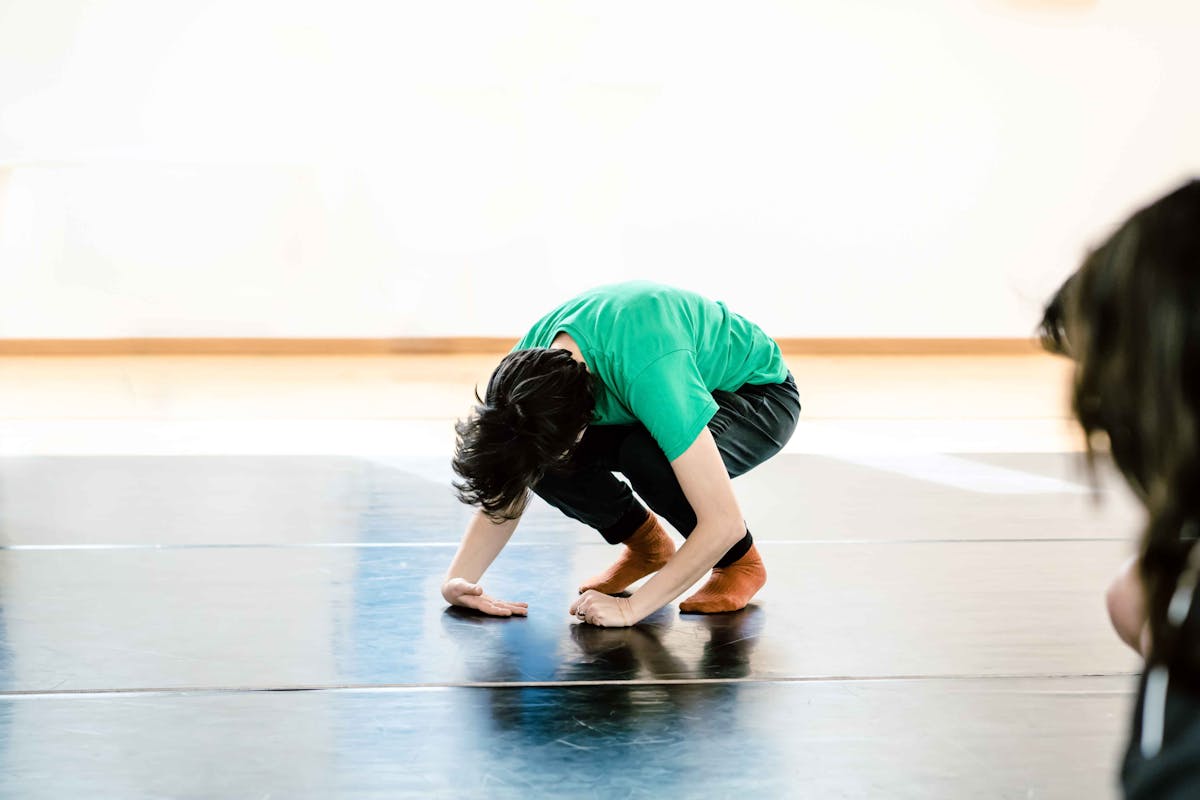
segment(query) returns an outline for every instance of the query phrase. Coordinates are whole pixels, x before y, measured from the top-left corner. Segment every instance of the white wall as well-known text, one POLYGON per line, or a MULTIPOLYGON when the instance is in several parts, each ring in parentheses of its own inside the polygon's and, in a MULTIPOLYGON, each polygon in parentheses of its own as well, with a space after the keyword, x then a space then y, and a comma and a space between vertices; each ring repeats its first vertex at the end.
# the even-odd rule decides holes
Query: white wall
POLYGON ((778 336, 1021 336, 1030 333, 1044 297, 1121 215, 1200 169, 1199 2, 1123 0, 844 0, 840 2, 441 2, 65 0, 0 0, 0 337, 516 335, 546 307, 587 284, 636 276, 680 283, 725 299, 778 336))

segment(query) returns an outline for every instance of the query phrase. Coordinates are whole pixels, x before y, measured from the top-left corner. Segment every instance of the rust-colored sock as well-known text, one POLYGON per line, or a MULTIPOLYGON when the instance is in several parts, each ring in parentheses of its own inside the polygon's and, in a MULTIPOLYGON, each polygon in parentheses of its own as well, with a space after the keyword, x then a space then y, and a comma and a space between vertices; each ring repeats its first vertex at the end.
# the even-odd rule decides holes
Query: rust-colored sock
POLYGON ((606 571, 587 580, 579 588, 580 593, 593 589, 606 594, 615 594, 623 591, 639 579, 655 572, 665 565, 677 548, 662 528, 655 514, 650 511, 646 520, 624 543, 625 549, 620 559, 606 571))
POLYGON ((736 611, 745 607, 766 581, 766 569, 756 549, 753 545, 741 559, 726 567, 713 569, 711 576, 701 589, 680 604, 680 611, 686 613, 714 613, 736 611))

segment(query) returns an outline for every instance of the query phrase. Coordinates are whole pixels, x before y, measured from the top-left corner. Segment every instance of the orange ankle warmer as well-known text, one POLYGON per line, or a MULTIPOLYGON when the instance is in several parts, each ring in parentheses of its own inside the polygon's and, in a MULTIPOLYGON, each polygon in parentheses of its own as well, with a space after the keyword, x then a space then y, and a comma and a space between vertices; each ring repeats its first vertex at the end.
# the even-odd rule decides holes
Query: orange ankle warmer
POLYGON ((680 611, 686 613, 714 613, 736 611, 744 608, 766 582, 766 571, 756 547, 752 546, 742 558, 726 567, 713 569, 711 576, 701 589, 680 604, 680 611))
POLYGON ((677 549, 659 523, 657 517, 653 512, 649 512, 646 521, 624 542, 625 550, 621 557, 608 570, 585 581, 579 588, 580 593, 593 589, 606 594, 615 594, 623 591, 636 581, 655 572, 664 566, 677 549))

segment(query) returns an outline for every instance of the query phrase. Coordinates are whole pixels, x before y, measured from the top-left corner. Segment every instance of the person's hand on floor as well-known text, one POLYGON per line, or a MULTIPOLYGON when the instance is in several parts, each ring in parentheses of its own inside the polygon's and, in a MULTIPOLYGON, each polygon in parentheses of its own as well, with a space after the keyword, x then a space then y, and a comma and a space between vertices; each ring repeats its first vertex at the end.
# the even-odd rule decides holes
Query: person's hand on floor
POLYGON ((445 600, 452 605, 473 609, 489 615, 506 617, 514 615, 527 616, 528 604, 523 602, 512 602, 495 599, 485 594, 481 586, 461 578, 454 578, 443 583, 442 594, 445 600))
POLYGON ((583 622, 603 627, 630 627, 637 622, 629 598, 610 596, 594 590, 587 590, 570 606, 570 613, 583 622))

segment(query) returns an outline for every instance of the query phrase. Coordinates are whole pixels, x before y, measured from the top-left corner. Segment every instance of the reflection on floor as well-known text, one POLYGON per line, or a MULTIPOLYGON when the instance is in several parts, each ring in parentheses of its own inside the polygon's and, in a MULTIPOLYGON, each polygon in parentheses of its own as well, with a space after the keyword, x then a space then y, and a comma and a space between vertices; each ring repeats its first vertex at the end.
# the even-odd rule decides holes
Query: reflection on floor
POLYGON ((1137 509, 1102 471, 1098 505, 1073 454, 958 454, 950 464, 921 453, 870 464, 861 458, 790 452, 735 484, 768 565, 771 582, 749 609, 729 616, 680 616, 673 604, 632 630, 602 630, 576 624, 565 614, 577 580, 605 564, 613 553, 598 537, 538 505, 486 578, 489 591, 531 603, 528 619, 488 619, 446 608, 436 589, 467 515, 449 494, 443 467, 423 457, 279 456, 28 456, 0 460, 0 796, 225 796, 710 797, 1112 797, 1112 779, 1137 665, 1106 628, 1101 589, 1127 552, 1137 509))

